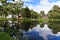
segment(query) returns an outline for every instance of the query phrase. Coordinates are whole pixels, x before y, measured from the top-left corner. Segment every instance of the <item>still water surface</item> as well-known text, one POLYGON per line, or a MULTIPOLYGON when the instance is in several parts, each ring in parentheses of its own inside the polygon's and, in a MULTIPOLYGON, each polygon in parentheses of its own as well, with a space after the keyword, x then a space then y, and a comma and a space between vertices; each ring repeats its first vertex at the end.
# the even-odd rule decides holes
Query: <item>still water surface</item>
POLYGON ((45 23, 43 28, 40 27, 40 25, 38 25, 34 27, 31 29, 30 29, 26 32, 24 32, 23 39, 23 40, 27 39, 25 40, 60 40, 60 34, 59 33, 55 34, 52 33, 52 29, 49 29, 47 23, 46 25, 45 23))
POLYGON ((38 24, 31 29, 30 27, 29 30, 27 32, 23 32, 23 36, 22 40, 60 40, 60 31, 59 33, 60 29, 59 30, 60 26, 59 24, 60 24, 57 20, 57 22, 51 22, 51 21, 47 23, 41 22, 43 23, 38 24), (52 25, 53 25, 53 26, 52 27, 52 25), (51 26, 51 27, 50 28, 50 26, 51 26), (57 31, 57 29, 58 29, 58 30, 57 31))
POLYGON ((18 21, 20 22, 16 21, 12 21, 14 22, 8 21, 0 21, 0 27, 1 25, 4 29, 4 32, 6 32, 11 35, 11 37, 17 38, 17 40, 60 40, 60 22, 56 21, 43 22, 35 21, 18 21))

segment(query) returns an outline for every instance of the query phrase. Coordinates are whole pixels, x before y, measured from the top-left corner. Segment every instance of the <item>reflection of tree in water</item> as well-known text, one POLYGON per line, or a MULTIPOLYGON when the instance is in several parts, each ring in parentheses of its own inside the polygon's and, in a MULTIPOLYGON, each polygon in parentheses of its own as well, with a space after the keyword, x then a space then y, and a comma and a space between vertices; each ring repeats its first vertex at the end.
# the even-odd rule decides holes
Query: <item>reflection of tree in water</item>
POLYGON ((40 27, 44 27, 44 23, 40 23, 40 27))
POLYGON ((27 31, 28 31, 29 28, 32 28, 36 26, 38 22, 39 21, 11 21, 11 23, 8 21, 0 21, 0 27, 3 27, 5 32, 11 33, 9 32, 13 33, 11 32, 16 32, 21 29, 27 31), (18 24, 18 22, 19 22, 19 23, 18 24))
POLYGON ((4 28, 3 32, 6 32, 7 34, 11 34, 9 35, 13 37, 14 35, 15 37, 18 36, 22 36, 22 32, 19 32, 19 26, 18 22, 14 21, 12 22, 11 20, 11 24, 9 21, 0 21, 0 27, 4 28))
POLYGON ((26 30, 24 31, 28 31, 30 27, 31 28, 32 28, 36 26, 37 25, 37 21, 22 21, 20 25, 21 25, 21 29, 26 30))
POLYGON ((23 32, 18 31, 21 30, 28 31, 30 27, 31 28, 32 28, 36 26, 38 22, 36 21, 25 21, 21 20, 23 21, 9 21, 11 22, 7 21, 0 21, 0 27, 3 27, 4 28, 4 32, 8 33, 8 35, 9 33, 11 37, 12 36, 13 38, 13 36, 17 37, 18 40, 19 40, 19 37, 20 39, 23 35, 23 32))
POLYGON ((55 33, 60 32, 60 21, 50 21, 49 20, 48 27, 52 29, 53 33, 55 33))
POLYGON ((48 23, 48 21, 42 21, 44 22, 40 22, 40 27, 44 27, 45 26, 43 25, 48 23))

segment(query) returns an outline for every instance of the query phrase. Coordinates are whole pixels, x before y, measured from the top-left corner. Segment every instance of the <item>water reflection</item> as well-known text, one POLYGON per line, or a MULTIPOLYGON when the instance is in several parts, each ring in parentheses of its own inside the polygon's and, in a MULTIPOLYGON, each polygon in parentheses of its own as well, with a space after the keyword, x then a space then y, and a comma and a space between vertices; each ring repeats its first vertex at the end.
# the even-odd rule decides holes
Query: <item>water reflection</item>
POLYGON ((38 23, 38 21, 21 21, 20 23, 21 29, 25 30, 26 31, 30 30, 28 29, 31 28, 35 27, 38 23))
POLYGON ((46 22, 32 21, 28 21, 22 20, 18 21, 14 21, 8 20, 10 21, 0 21, 0 30, 1 28, 0 32, 1 31, 8 33, 11 37, 17 38, 17 40, 60 40, 60 23, 57 21, 58 22, 54 21, 49 21, 48 23, 46 22), (53 31, 53 32, 52 33, 52 31, 53 31), (55 33, 57 34, 54 34, 55 33))
POLYGON ((35 27, 38 23, 37 21, 26 21, 22 20, 18 21, 14 21, 8 20, 10 21, 0 21, 0 29, 3 29, 1 30, 0 31, 4 30, 2 31, 5 32, 9 34, 10 34, 11 37, 16 37, 17 39, 17 40, 21 39, 22 35, 23 37, 23 31, 24 31, 28 31, 30 27, 31 28, 35 27), (24 30, 22 31, 19 30, 24 30))
POLYGON ((60 34, 59 33, 57 34, 53 34, 52 29, 49 29, 47 24, 46 23, 42 29, 40 26, 41 25, 38 25, 24 33, 23 38, 22 40, 60 40, 60 34))
POLYGON ((49 21, 48 23, 48 27, 52 29, 53 33, 55 33, 60 32, 60 21, 49 21))

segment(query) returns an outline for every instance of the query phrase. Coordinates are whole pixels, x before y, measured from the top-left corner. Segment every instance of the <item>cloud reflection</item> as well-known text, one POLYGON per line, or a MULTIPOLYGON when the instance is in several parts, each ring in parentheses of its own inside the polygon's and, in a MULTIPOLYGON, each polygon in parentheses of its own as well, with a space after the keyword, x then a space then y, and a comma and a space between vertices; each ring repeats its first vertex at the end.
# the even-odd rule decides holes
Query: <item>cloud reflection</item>
POLYGON ((46 23, 42 29, 40 26, 40 25, 35 26, 33 29, 29 29, 29 32, 28 30, 25 34, 24 32, 23 39, 23 40, 27 39, 28 40, 60 40, 60 32, 56 33, 58 34, 53 34, 52 29, 49 29, 46 23))

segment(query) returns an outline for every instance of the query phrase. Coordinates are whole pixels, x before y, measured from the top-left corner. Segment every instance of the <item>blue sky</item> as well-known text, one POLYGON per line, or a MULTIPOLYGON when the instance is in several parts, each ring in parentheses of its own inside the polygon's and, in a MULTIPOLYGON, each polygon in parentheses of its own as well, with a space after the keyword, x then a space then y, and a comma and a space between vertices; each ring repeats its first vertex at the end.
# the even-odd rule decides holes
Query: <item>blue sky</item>
POLYGON ((60 1, 60 0, 47 0, 50 2, 55 2, 60 1))
MULTIPOLYGON (((44 1, 42 0, 33 0, 27 1, 28 0, 24 1, 24 5, 25 3, 33 5, 37 5, 41 2, 39 1, 44 1)), ((46 0, 51 3, 51 2, 55 2, 60 1, 60 0, 46 0)))
MULTIPOLYGON (((41 2, 39 1, 44 1, 42 0, 28 0, 30 1, 26 0, 21 0, 24 1, 24 5, 25 3, 33 5, 37 5, 41 2)), ((55 2, 60 1, 60 0, 46 0, 49 2, 55 2)), ((11 1, 13 0, 9 0, 7 1, 11 1)))
MULTIPOLYGON (((30 10, 32 9, 37 12, 39 13, 41 10, 44 10, 46 14, 47 14, 49 10, 54 6, 52 5, 56 5, 60 6, 60 0, 22 0, 24 3, 24 7, 28 6, 30 10)), ((18 0, 14 0, 16 1, 18 0)), ((10 1, 11 0, 9 0, 9 1, 10 1)))
POLYGON ((30 5, 35 5, 39 4, 40 0, 34 0, 30 1, 26 1, 23 3, 32 4, 30 5))
POLYGON ((30 8, 28 9, 33 9, 35 11, 39 13, 41 10, 44 10, 46 14, 47 14, 50 9, 55 5, 56 5, 60 6, 60 0, 22 0, 24 3, 24 7, 28 6, 30 8))
POLYGON ((60 0, 22 0, 24 3, 24 7, 27 6, 31 9, 32 9, 37 12, 39 13, 41 10, 44 10, 47 15, 47 12, 54 6, 52 5, 56 5, 60 6, 60 0))

